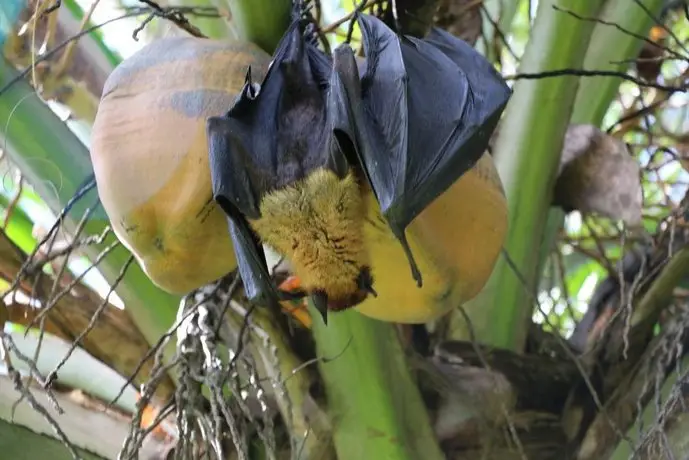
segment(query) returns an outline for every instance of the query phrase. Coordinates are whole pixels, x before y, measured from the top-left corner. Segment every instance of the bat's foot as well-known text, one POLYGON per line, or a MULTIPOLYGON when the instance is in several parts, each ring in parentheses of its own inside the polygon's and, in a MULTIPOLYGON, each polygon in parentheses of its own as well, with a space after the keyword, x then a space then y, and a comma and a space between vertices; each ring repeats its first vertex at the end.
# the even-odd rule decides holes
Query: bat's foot
MULTIPOLYGON (((292 314, 309 315, 309 328, 312 320, 312 318, 307 310, 307 301, 305 297, 310 297, 315 308, 322 317, 324 324, 328 324, 328 312, 335 312, 342 311, 357 306, 369 296, 377 297, 377 293, 373 287, 373 281, 369 267, 364 267, 356 281, 359 289, 347 295, 336 297, 330 297, 326 291, 318 289, 306 294, 299 278, 293 275, 289 277, 280 284, 278 288, 285 298, 281 303, 282 307, 292 314), (294 295, 295 299, 287 300, 289 297, 294 295), (291 307, 285 307, 287 303, 291 307), (299 305, 296 309, 293 305, 299 305)), ((303 325, 304 321, 300 320, 303 325)))
MULTIPOLYGON (((158 419, 161 408, 156 403, 150 402, 144 406, 141 414, 140 427, 143 429, 150 430, 153 437, 166 443, 174 443, 174 436, 170 428, 171 422, 174 423, 174 420, 170 421, 170 417, 166 417, 161 420, 158 419)), ((141 394, 137 392, 135 396, 138 403, 141 398, 141 394)))
POLYGON ((279 290, 284 291, 290 293, 295 293, 300 292, 302 288, 301 285, 301 280, 296 276, 293 275, 288 277, 279 285, 279 290))
POLYGON ((311 328, 312 320, 307 308, 306 300, 303 296, 303 292, 301 289, 301 283, 299 278, 295 276, 290 276, 279 285, 279 290, 288 293, 293 294, 297 297, 303 297, 298 299, 280 302, 281 308, 295 319, 306 328, 311 328))

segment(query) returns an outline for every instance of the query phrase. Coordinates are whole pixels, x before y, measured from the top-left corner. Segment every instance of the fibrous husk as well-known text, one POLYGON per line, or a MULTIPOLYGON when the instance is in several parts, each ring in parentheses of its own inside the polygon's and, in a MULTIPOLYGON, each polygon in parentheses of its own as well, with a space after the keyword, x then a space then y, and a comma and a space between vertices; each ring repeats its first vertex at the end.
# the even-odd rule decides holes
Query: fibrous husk
POLYGON ((625 143, 603 132, 593 125, 574 124, 568 128, 563 145, 561 161, 552 204, 562 207, 566 211, 577 210, 585 214, 592 213, 622 221, 631 226, 637 226, 641 223, 642 203, 642 193, 639 164, 631 155, 625 143))

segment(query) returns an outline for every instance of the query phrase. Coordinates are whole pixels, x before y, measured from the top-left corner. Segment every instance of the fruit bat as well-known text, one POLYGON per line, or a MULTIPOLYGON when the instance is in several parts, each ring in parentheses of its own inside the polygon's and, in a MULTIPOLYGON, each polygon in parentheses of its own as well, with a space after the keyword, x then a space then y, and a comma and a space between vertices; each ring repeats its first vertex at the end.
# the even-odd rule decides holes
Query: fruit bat
POLYGON ((207 131, 213 197, 228 216, 229 229, 248 298, 271 302, 287 297, 271 281, 261 244, 267 244, 286 256, 302 281, 303 295, 310 294, 321 313, 353 307, 376 292, 363 231, 369 205, 364 192, 371 189, 385 222, 405 251, 414 278, 421 287, 422 278, 404 232, 412 220, 480 159, 511 93, 496 70, 466 43, 442 30, 433 29, 425 39, 399 35, 378 18, 360 13, 354 16, 362 31, 365 62, 358 64, 350 44, 339 45, 330 57, 318 49, 307 19, 296 17, 282 38, 262 83, 253 82, 249 71, 241 93, 226 115, 208 118, 207 131))

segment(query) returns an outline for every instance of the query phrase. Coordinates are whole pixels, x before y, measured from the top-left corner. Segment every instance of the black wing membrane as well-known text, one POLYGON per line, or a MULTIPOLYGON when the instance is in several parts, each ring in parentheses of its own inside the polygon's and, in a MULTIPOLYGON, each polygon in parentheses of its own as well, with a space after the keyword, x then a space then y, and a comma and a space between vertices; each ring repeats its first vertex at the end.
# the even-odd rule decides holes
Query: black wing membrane
POLYGON ((342 106, 342 98, 330 91, 331 60, 310 40, 306 39, 308 22, 297 17, 281 40, 265 77, 258 88, 251 82, 250 71, 242 92, 226 115, 208 118, 207 133, 213 196, 228 216, 230 232, 247 297, 253 300, 268 301, 291 297, 276 288, 270 277, 261 243, 247 221, 259 218, 261 198, 266 194, 302 179, 311 171, 320 167, 326 167, 344 177, 348 165, 333 136, 335 122, 331 118, 342 112, 337 110, 330 113, 330 108, 342 106))
POLYGON ((511 94, 504 80, 486 60, 468 44, 444 31, 434 28, 425 40, 397 35, 383 22, 372 16, 361 14, 356 17, 361 28, 367 63, 361 77, 361 99, 363 114, 358 114, 357 128, 360 140, 359 157, 388 224, 405 249, 417 283, 421 286, 421 278, 406 240, 405 229, 416 216, 474 165, 486 150, 489 139, 511 94))

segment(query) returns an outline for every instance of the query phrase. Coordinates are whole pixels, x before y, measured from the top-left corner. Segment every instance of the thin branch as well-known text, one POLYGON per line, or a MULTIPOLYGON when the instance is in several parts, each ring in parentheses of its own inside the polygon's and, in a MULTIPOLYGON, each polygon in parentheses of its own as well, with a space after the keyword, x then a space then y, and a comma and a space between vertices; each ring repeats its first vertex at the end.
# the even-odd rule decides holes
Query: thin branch
POLYGON ((631 36, 647 43, 655 47, 663 50, 680 60, 686 61, 689 57, 681 54, 652 40, 647 37, 629 30, 616 23, 607 21, 597 18, 582 16, 575 12, 568 9, 562 8, 554 4, 551 8, 564 13, 583 21, 591 22, 613 27, 627 35, 631 36))
POLYGON ((674 86, 664 85, 652 82, 645 81, 622 72, 607 70, 566 69, 560 69, 533 73, 520 73, 503 77, 507 80, 536 79, 570 76, 589 77, 616 77, 636 84, 641 87, 646 87, 653 88, 672 93, 686 91, 689 87, 689 85, 685 84, 680 86, 674 86))

